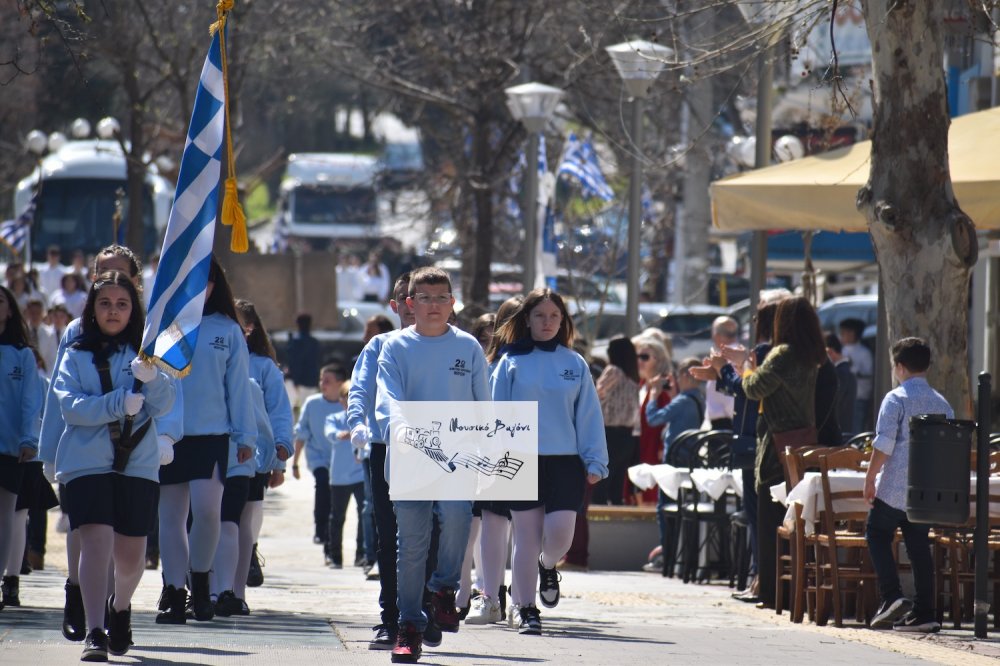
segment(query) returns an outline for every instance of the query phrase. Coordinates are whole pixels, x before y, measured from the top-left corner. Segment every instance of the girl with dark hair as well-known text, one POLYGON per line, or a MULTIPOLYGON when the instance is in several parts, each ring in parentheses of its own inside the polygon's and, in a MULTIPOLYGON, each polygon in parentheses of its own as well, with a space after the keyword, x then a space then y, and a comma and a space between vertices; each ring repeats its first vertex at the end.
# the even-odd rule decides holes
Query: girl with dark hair
POLYGON ((145 318, 138 292, 126 273, 105 271, 91 286, 83 313, 80 335, 73 341, 62 358, 52 387, 65 423, 55 457, 56 479, 65 486, 63 497, 71 528, 79 533, 79 582, 86 622, 83 661, 107 661, 107 653, 123 655, 131 644, 131 599, 144 571, 146 538, 155 523, 160 455, 153 418, 168 413, 174 403, 175 385, 163 373, 137 356, 145 318), (129 443, 121 441, 125 429, 119 420, 134 417, 135 426, 129 443), (113 557, 114 592, 108 597, 108 574, 113 557), (143 382, 139 393, 133 392, 134 379, 143 382), (121 462, 121 448, 132 449, 121 462), (109 618, 105 635, 105 612, 109 618))
POLYGON ((534 635, 541 634, 540 614, 535 604, 536 586, 543 605, 550 608, 557 605, 560 597, 559 574, 554 567, 570 548, 577 514, 583 503, 586 485, 596 483, 608 475, 608 454, 599 399, 586 361, 572 349, 574 330, 572 320, 560 295, 548 288, 531 291, 513 316, 497 330, 496 335, 502 345, 502 354, 491 379, 492 399, 499 401, 537 401, 539 417, 538 448, 539 452, 538 497, 536 501, 511 502, 513 533, 513 569, 512 602, 518 611, 520 633, 534 635))
MULTIPOLYGON (((0 572, 6 570, 14 539, 16 504, 24 482, 27 462, 36 457, 38 445, 39 419, 43 393, 42 381, 37 372, 34 354, 28 343, 27 329, 13 293, 5 287, 0 287, 0 572)), ((4 579, 4 597, 0 602, 0 609, 14 601, 4 579)), ((9 563, 14 571, 20 570, 22 553, 13 553, 17 561, 9 563)), ((24 534, 24 525, 22 521, 19 525, 20 534, 24 534)))
POLYGON ((190 372, 179 381, 184 402, 183 437, 174 446, 174 460, 160 470, 159 539, 164 585, 156 621, 161 624, 185 624, 187 592, 183 584, 190 565, 191 608, 195 620, 206 621, 215 617, 210 594, 209 573, 218 547, 223 514, 235 521, 240 518, 249 489, 240 479, 228 483, 228 471, 231 462, 235 465, 246 463, 253 455, 257 429, 249 387, 250 374, 248 349, 224 271, 213 255, 211 259, 201 324, 190 372), (189 534, 186 527, 189 509, 193 519, 189 534), (230 489, 230 498, 223 499, 227 485, 230 489))
POLYGON ((618 505, 622 504, 627 468, 635 455, 638 443, 634 433, 637 424, 639 407, 639 379, 637 354, 632 341, 624 336, 610 340, 608 348, 608 364, 595 383, 603 414, 609 461, 609 477, 595 486, 593 492, 593 503, 618 505))
MULTIPOLYGON (((248 573, 254 567, 257 578, 262 578, 257 551, 257 541, 263 521, 262 503, 266 488, 276 488, 284 482, 285 462, 293 452, 292 428, 293 420, 291 406, 284 386, 283 374, 276 364, 275 353, 268 334, 252 302, 240 298, 235 304, 240 324, 245 334, 250 354, 249 359, 250 377, 255 381, 261 392, 273 443, 271 447, 257 446, 256 473, 251 480, 247 503, 239 524, 239 560, 234 578, 233 605, 245 609, 245 590, 248 573)), ((222 610, 226 612, 226 599, 220 596, 222 610)))

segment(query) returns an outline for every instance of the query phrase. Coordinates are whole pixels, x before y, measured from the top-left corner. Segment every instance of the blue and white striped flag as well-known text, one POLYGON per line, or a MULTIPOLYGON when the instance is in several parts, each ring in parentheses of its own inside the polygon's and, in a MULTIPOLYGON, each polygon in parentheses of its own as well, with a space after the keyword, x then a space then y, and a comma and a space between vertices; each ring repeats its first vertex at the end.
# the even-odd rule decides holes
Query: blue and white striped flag
POLYGON ((557 175, 567 174, 575 178, 579 181, 583 195, 588 198, 595 197, 608 201, 614 199, 614 192, 608 184, 601 170, 596 153, 589 138, 582 142, 576 137, 575 133, 571 133, 568 137, 558 169, 557 175))
POLYGON ((159 265, 154 283, 141 346, 143 355, 154 360, 164 369, 180 377, 189 372, 201 322, 215 229, 225 128, 224 91, 220 44, 220 31, 216 31, 200 77, 186 143, 181 161, 174 202, 168 221, 159 265))
POLYGON ((32 199, 23 212, 15 219, 0 223, 0 241, 16 254, 20 255, 24 250, 27 244, 31 225, 33 221, 36 208, 37 194, 32 199))

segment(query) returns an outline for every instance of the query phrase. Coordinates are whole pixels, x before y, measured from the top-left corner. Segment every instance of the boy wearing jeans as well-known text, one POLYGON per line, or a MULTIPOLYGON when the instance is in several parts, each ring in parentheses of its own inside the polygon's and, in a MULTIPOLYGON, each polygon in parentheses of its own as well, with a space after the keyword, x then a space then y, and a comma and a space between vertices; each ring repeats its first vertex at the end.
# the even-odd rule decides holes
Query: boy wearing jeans
POLYGON ((909 452, 909 424, 911 417, 923 414, 945 414, 949 419, 954 417, 953 410, 943 396, 929 386, 926 376, 931 360, 931 351, 923 339, 911 337, 899 340, 892 346, 893 372, 900 385, 884 397, 878 416, 872 456, 865 480, 864 496, 871 507, 867 523, 866 538, 877 577, 882 603, 871 624, 872 628, 893 628, 898 631, 929 633, 939 631, 940 625, 935 618, 934 573, 929 538, 929 525, 911 523, 905 514, 909 452), (903 597, 892 546, 897 527, 901 529, 913 573, 916 595, 912 602, 903 597))
MULTIPOLYGON (((388 443, 391 404, 402 401, 457 401, 490 400, 483 351, 476 338, 447 324, 454 304, 449 276, 440 269, 429 267, 416 270, 411 277, 407 303, 413 310, 415 324, 386 339, 378 358, 376 416, 382 440, 388 443)), ((422 609, 425 584, 431 594, 429 608, 437 625, 443 631, 458 632, 459 620, 455 599, 471 523, 472 501, 393 501, 397 522, 397 603, 399 610, 399 629, 392 655, 392 662, 415 663, 420 657, 424 640, 435 646, 440 638, 423 635, 429 619, 422 609), (425 567, 431 542, 432 522, 436 515, 440 525, 436 570, 427 582, 425 567)))

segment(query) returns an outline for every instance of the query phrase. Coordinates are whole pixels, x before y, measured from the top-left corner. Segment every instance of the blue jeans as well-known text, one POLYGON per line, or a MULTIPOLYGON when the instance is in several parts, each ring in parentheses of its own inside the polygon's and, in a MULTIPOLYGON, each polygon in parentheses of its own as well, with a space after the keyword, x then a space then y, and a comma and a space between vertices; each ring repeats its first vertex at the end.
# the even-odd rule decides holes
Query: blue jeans
POLYGON ((903 596, 892 546, 896 528, 901 529, 908 556, 911 563, 915 588, 914 613, 932 615, 935 610, 934 579, 935 574, 929 539, 929 525, 911 523, 904 512, 876 499, 869 513, 866 528, 866 539, 878 581, 879 591, 883 602, 890 602, 903 596))
POLYGON ((427 618, 423 611, 423 600, 426 577, 425 567, 432 541, 433 517, 437 516, 440 526, 440 534, 437 555, 437 567, 425 586, 432 592, 458 588, 462 565, 469 536, 472 513, 472 501, 395 501, 394 506, 397 524, 397 601, 400 623, 410 622, 421 632, 426 628, 427 618))
POLYGON ((372 490, 370 457, 362 460, 364 472, 364 499, 361 518, 364 544, 364 555, 367 562, 373 564, 376 560, 376 531, 374 515, 374 503, 372 490))

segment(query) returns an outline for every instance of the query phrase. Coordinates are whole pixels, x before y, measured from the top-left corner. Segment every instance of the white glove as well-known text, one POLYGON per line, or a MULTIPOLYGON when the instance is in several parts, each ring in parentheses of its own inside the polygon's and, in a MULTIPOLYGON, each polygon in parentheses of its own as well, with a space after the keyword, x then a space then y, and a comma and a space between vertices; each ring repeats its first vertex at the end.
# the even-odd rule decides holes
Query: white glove
POLYGON ((364 448, 371 440, 371 433, 369 428, 364 424, 359 424, 353 428, 350 434, 350 439, 352 446, 355 450, 364 448))
POLYGON ((157 377, 158 371, 154 365, 141 359, 138 355, 131 361, 130 366, 134 378, 144 383, 151 382, 157 377))
POLYGON ((144 395, 140 393, 134 393, 130 391, 125 393, 124 404, 124 411, 127 416, 134 416, 140 412, 144 402, 144 395))
POLYGON ((165 435, 157 435, 157 443, 159 451, 159 462, 161 466, 170 464, 174 458, 174 441, 169 437, 165 435))

